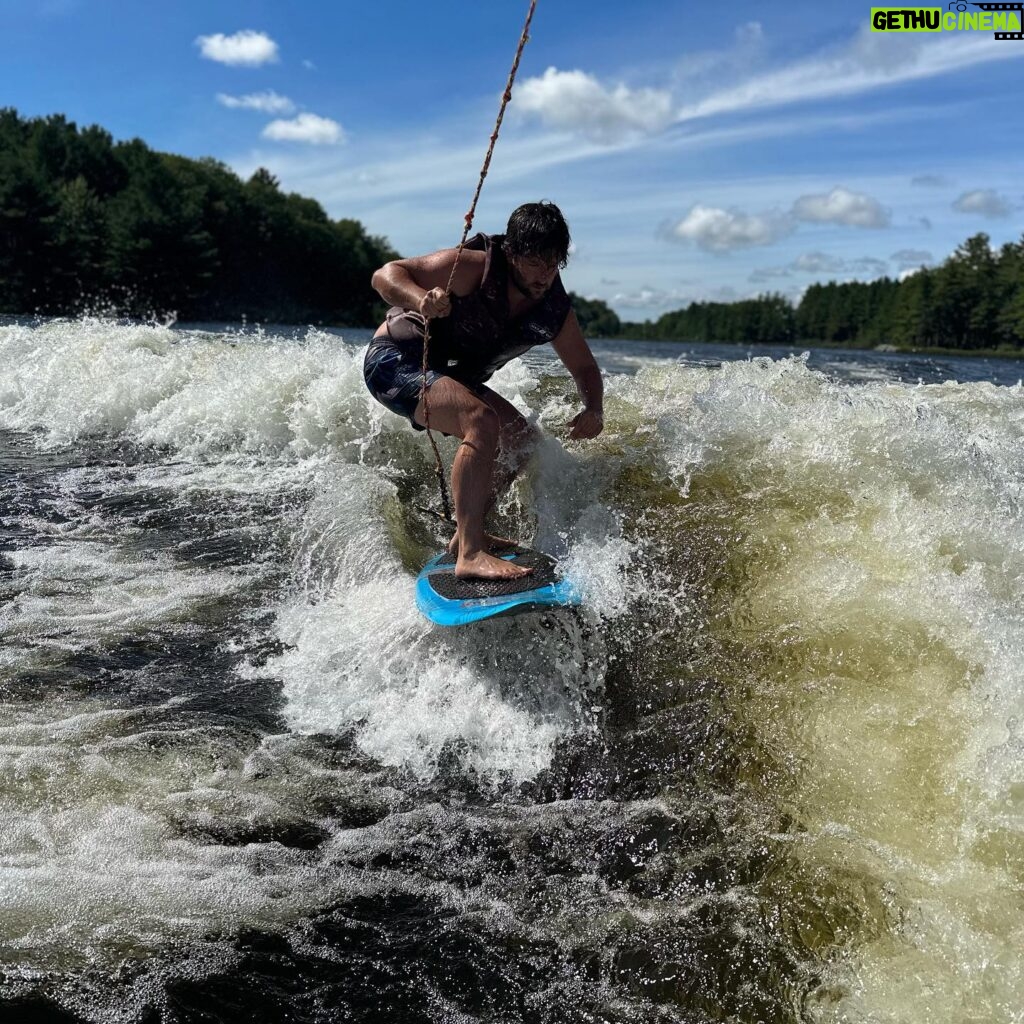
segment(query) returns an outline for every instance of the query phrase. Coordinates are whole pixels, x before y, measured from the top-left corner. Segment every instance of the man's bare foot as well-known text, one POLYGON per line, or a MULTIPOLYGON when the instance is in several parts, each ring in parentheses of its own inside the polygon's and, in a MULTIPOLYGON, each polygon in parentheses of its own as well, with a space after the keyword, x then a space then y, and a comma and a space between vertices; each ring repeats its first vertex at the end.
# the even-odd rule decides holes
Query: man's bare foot
POLYGON ((532 568, 517 566, 511 562, 481 551, 467 557, 460 556, 457 561, 455 571, 456 577, 465 578, 509 579, 526 575, 532 572, 532 568))
MULTIPOLYGON (((485 545, 488 551, 492 551, 496 549, 519 546, 518 542, 514 540, 485 533, 485 545)), ((459 541, 458 534, 455 534, 447 546, 447 553, 457 555, 459 550, 459 541)))

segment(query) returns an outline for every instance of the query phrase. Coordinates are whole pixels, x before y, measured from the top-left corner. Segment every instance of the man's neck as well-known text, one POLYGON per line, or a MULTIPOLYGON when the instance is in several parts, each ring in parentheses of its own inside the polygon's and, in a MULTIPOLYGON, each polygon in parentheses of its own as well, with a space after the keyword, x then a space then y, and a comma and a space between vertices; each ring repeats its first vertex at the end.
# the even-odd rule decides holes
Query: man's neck
POLYGON ((542 301, 543 297, 538 298, 518 287, 514 281, 510 277, 508 290, 509 310, 512 315, 517 315, 529 309, 538 304, 542 301))
POLYGON ((509 281, 513 289, 510 293, 510 299, 517 296, 532 302, 534 298, 530 292, 525 290, 521 287, 510 269, 509 277, 509 281))

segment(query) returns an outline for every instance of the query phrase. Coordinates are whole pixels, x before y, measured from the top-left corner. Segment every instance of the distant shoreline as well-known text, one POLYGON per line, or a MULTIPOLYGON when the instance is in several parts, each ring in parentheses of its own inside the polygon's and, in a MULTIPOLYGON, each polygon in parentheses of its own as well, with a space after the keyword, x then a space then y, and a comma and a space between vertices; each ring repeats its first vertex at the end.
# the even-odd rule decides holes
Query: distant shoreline
MULTIPOLYGON (((989 348, 968 350, 945 347, 913 347, 888 344, 875 345, 806 340, 796 341, 705 341, 681 338, 643 338, 627 335, 591 335, 584 332, 589 341, 604 341, 685 345, 719 345, 737 348, 760 349, 794 349, 861 351, 874 354, 935 355, 948 357, 1024 360, 1024 349, 1007 349, 989 348)), ((171 321, 163 324, 158 320, 136 317, 99 316, 90 314, 73 315, 16 314, 0 313, 0 326, 31 326, 45 322, 91 319, 131 325, 146 325, 198 331, 214 328, 242 329, 244 333, 262 331, 286 333, 311 329, 330 331, 373 331, 378 324, 347 324, 322 322, 294 323, 272 320, 224 321, 171 321)))
POLYGON ((877 345, 804 340, 796 341, 760 341, 756 342, 738 341, 708 341, 680 338, 642 338, 626 335, 610 336, 590 336, 588 340, 655 343, 705 345, 719 345, 735 347, 808 349, 862 351, 876 354, 935 355, 974 358, 1024 359, 1024 349, 1007 349, 989 348, 969 350, 945 347, 913 347, 888 344, 877 345))

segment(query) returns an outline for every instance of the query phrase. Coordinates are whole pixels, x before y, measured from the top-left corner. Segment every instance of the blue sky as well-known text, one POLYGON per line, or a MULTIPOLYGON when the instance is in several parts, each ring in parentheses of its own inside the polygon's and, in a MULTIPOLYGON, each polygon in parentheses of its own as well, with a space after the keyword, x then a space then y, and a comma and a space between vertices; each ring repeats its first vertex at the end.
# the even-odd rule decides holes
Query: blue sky
MULTIPOLYGON (((987 32, 885 35, 868 31, 870 3, 718 4, 541 0, 480 205, 475 227, 499 232, 514 205, 542 197, 558 202, 570 222, 576 249, 564 275, 568 288, 609 302, 625 318, 655 317, 695 299, 734 299, 773 289, 797 297, 812 280, 868 279, 943 260, 967 236, 985 230, 996 244, 1021 237, 1024 41, 997 41, 987 32)), ((407 256, 457 242, 528 4, 517 0, 406 2, 184 2, 148 5, 117 0, 0 0, 0 103, 28 116, 62 112, 80 124, 101 124, 118 139, 140 137, 156 149, 221 159, 245 177, 265 165, 290 189, 317 198, 334 217, 356 217, 407 256)))

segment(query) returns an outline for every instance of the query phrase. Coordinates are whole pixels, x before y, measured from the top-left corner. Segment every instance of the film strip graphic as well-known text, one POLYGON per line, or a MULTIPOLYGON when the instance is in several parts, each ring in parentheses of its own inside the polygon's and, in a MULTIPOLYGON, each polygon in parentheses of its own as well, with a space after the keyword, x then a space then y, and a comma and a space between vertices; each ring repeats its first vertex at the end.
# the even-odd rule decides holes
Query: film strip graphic
MULTIPOLYGON (((998 3, 972 3, 968 6, 978 8, 985 12, 1016 12, 1024 29, 1024 2, 998 3)), ((997 40, 1024 40, 1024 31, 1018 32, 996 31, 993 36, 997 40)), ((965 9, 967 5, 958 3, 954 6, 959 10, 962 5, 965 9)), ((949 5, 951 10, 954 5, 949 5)))

